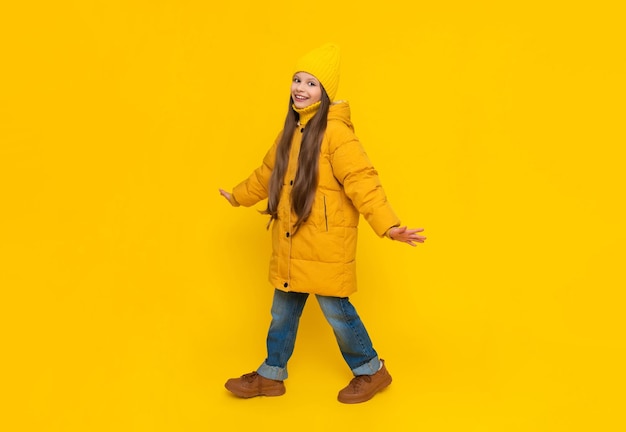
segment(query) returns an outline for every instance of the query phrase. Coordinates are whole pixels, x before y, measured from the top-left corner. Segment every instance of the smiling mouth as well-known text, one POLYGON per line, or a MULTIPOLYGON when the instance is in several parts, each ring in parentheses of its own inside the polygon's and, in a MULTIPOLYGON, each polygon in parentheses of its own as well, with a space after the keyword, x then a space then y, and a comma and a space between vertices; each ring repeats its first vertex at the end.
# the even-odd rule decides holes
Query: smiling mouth
POLYGON ((308 97, 298 95, 295 95, 294 98, 295 100, 299 101, 303 101, 309 98, 306 98, 308 97))

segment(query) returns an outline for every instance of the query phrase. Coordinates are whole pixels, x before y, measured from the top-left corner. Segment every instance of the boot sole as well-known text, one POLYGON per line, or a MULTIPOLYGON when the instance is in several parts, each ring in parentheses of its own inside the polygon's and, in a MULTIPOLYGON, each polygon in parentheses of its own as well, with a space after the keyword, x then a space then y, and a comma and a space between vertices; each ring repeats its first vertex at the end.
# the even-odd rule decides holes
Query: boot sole
POLYGON ((237 388, 230 388, 226 383, 225 388, 236 396, 240 398, 251 398, 259 396, 266 396, 271 397, 280 396, 286 393, 286 388, 280 388, 268 390, 262 392, 252 391, 243 391, 237 388))

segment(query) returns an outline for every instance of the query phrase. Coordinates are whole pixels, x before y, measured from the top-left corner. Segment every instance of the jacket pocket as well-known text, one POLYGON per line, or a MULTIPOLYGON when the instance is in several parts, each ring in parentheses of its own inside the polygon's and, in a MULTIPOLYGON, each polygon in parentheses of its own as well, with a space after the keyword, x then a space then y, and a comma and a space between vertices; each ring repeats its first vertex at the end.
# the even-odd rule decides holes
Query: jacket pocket
POLYGON ((323 196, 323 201, 324 207, 323 205, 324 215, 324 227, 327 232, 328 230, 328 214, 327 207, 326 196, 323 196))
POLYGON ((330 198, 325 195, 327 194, 319 193, 316 197, 313 206, 312 213, 310 218, 314 226, 316 231, 321 232, 325 232, 329 231, 330 226, 331 222, 330 214, 331 208, 331 202, 330 198))

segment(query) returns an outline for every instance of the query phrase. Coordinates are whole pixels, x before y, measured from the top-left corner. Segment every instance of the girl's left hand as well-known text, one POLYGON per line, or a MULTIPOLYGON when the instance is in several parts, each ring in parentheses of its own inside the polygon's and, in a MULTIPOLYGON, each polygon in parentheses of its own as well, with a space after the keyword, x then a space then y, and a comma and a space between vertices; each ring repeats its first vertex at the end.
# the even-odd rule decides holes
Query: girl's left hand
POLYGON ((232 206, 237 207, 239 206, 239 204, 236 200, 232 194, 225 190, 220 188, 219 191, 221 196, 222 195, 232 206))
POLYGON ((393 240, 403 242, 408 244, 412 246, 416 246, 415 242, 422 243, 426 240, 426 237, 418 234, 416 234, 424 231, 423 228, 412 229, 408 229, 406 225, 402 227, 394 227, 389 230, 389 237, 393 240))

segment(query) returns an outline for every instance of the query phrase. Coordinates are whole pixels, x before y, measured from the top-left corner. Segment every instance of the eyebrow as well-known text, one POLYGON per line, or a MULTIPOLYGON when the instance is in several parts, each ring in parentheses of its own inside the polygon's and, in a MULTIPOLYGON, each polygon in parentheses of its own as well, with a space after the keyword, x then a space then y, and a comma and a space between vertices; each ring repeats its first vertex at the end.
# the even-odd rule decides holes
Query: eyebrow
POLYGON ((298 75, 300 74, 297 73, 295 74, 294 74, 293 78, 298 78, 304 81, 317 83, 319 81, 314 77, 310 77, 312 78, 303 79, 305 78, 298 75))

